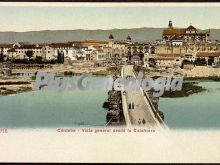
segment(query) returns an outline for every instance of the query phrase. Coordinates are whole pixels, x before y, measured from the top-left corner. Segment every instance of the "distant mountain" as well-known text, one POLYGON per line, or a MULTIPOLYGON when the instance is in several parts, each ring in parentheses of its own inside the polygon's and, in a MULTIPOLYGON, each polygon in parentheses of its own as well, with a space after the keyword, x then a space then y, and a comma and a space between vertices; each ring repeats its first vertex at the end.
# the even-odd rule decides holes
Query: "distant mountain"
MULTIPOLYGON (((48 30, 40 31, 18 32, 0 32, 0 43, 7 43, 24 42, 41 43, 64 42, 78 40, 92 39, 103 40, 108 40, 108 36, 112 33, 115 39, 122 40, 126 39, 127 36, 130 35, 133 41, 143 42, 148 41, 154 41, 158 39, 161 39, 163 30, 163 28, 135 28, 131 29, 123 29, 101 30, 84 30, 80 29, 74 30, 48 30)), ((220 41, 220 29, 210 29, 211 31, 211 38, 216 40, 219 39, 220 41)))

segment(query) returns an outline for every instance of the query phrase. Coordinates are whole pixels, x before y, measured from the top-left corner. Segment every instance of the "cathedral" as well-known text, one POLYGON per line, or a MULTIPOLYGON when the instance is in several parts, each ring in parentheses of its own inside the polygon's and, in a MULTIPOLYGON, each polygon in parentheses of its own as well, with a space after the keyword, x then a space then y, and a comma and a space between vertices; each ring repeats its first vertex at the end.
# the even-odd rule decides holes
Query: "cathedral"
POLYGON ((210 31, 203 32, 199 32, 195 27, 191 25, 186 28, 174 28, 172 24, 172 22, 170 19, 168 26, 168 28, 164 29, 162 36, 162 37, 164 41, 179 40, 189 43, 207 43, 209 41, 210 31))

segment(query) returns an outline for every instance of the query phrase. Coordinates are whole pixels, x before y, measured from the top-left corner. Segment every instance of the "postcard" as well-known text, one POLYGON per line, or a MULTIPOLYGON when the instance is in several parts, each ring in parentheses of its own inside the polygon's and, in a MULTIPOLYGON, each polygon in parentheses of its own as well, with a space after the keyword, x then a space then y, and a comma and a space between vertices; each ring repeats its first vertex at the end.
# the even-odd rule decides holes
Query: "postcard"
POLYGON ((220 146, 220 86, 220 3, 80 3, 68 2, 64 3, 28 2, 19 3, 1 2, 0 7, 0 144, 0 162, 27 162, 124 163, 195 163, 219 162, 220 146))

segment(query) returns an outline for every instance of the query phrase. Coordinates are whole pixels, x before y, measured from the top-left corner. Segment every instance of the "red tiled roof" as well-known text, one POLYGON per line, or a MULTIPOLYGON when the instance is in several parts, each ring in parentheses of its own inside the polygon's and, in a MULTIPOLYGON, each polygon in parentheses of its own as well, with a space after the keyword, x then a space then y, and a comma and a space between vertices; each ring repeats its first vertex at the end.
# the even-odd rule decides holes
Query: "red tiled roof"
POLYGON ((209 56, 215 57, 219 57, 220 56, 220 52, 207 52, 203 51, 205 52, 197 52, 196 56, 199 57, 211 57, 209 56))
POLYGON ((41 49, 43 48, 39 46, 38 48, 36 45, 22 45, 21 47, 17 47, 17 49, 41 49))
POLYGON ((96 50, 101 51, 103 49, 99 46, 93 46, 96 50))
POLYGON ((13 46, 13 44, 0 44, 0 48, 12 48, 13 46))
POLYGON ((117 40, 113 42, 116 44, 127 44, 129 43, 123 40, 117 40))
POLYGON ((194 26, 193 26, 191 25, 187 27, 186 30, 192 30, 190 29, 197 30, 194 26))
POLYGON ((73 41, 68 43, 75 44, 107 44, 108 42, 107 41, 93 40, 84 40, 80 41, 73 41))
POLYGON ((180 28, 176 28, 172 29, 169 28, 165 29, 164 28, 163 35, 180 35, 185 34, 185 29, 180 28))
POLYGON ((65 47, 72 47, 72 43, 53 43, 49 45, 54 48, 65 47))

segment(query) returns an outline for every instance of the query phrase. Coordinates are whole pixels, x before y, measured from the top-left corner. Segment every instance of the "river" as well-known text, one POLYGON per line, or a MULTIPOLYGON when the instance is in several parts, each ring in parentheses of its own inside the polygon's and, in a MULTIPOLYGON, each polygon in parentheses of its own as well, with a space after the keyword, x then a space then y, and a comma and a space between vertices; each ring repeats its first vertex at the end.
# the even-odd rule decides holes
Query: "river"
POLYGON ((209 81, 211 82, 201 82, 197 85, 199 85, 207 89, 207 91, 203 91, 203 92, 191 95, 187 97, 175 98, 160 98, 159 103, 159 108, 165 115, 165 121, 167 125, 170 129, 219 129, 220 127, 220 82, 213 82, 209 81))
POLYGON ((20 128, 25 127, 25 128, 44 127, 63 127, 86 126, 105 126, 106 122, 106 110, 102 108, 103 103, 107 98, 107 91, 101 90, 97 91, 93 90, 85 91, 74 90, 70 91, 65 91, 61 92, 49 90, 45 87, 40 90, 21 93, 15 95, 7 96, 0 96, 0 127, 20 128))
MULTIPOLYGON (((0 127, 20 128, 25 127, 25 128, 54 127, 66 127, 89 126, 105 126, 106 122, 106 110, 102 108, 103 103, 107 100, 107 91, 93 91, 95 90, 83 91, 76 90, 70 91, 65 91, 61 92, 48 90, 46 87, 36 91, 31 91, 9 96, 0 96, 0 127)), ((159 109, 164 112, 166 125, 171 129, 220 129, 220 82, 200 82, 199 85, 207 89, 207 91, 180 98, 160 98, 159 103, 159 109)))

